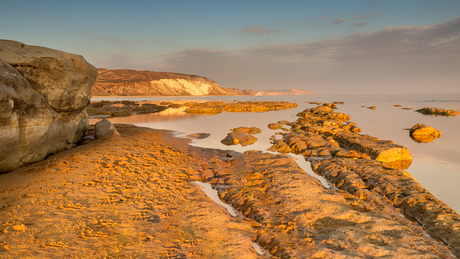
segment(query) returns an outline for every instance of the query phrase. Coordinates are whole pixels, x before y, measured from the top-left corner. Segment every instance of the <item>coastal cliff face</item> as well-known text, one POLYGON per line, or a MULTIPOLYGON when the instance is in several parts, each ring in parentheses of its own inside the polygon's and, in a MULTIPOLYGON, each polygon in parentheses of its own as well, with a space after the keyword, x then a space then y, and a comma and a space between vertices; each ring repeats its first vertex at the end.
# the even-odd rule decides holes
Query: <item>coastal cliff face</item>
POLYGON ((220 87, 215 81, 202 77, 194 75, 188 75, 175 73, 146 71, 140 71, 124 69, 119 69, 111 70, 100 68, 98 70, 99 74, 91 92, 94 95, 107 96, 111 95, 130 96, 190 96, 213 95, 252 95, 256 93, 251 90, 244 90, 220 87))
POLYGON ((29 46, 16 41, 0 40, 0 172, 6 172, 23 165, 44 159, 48 155, 72 147, 85 136, 89 121, 86 109, 90 101, 92 85, 97 76, 97 70, 81 56, 67 53, 43 47, 29 46))

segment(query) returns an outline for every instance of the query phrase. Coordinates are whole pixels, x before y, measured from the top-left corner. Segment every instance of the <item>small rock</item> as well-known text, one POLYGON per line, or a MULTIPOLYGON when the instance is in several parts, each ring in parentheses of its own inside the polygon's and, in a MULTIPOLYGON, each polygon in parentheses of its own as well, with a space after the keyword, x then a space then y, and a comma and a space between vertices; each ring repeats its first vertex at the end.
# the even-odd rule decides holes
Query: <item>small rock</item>
POLYGON ((274 130, 276 130, 282 128, 282 126, 280 124, 276 123, 270 123, 269 125, 268 123, 268 128, 274 130))
POLYGON ((208 133, 193 133, 195 134, 190 134, 185 137, 191 138, 198 139, 203 139, 208 137, 212 134, 208 133))
POLYGON ((222 144, 229 145, 236 145, 240 144, 243 146, 245 146, 253 144, 258 139, 249 133, 243 132, 231 132, 222 140, 221 141, 222 144))
POLYGON ((413 140, 417 142, 421 142, 426 143, 432 142, 434 139, 439 138, 441 137, 442 133, 438 130, 433 127, 423 124, 415 124, 410 130, 410 135, 413 140))

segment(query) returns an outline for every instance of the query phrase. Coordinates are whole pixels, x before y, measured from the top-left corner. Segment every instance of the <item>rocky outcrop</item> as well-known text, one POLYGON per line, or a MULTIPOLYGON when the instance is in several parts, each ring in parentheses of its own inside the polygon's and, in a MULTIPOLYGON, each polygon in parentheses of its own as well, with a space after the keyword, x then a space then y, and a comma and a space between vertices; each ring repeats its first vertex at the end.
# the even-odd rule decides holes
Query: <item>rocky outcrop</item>
POLYGON ((433 108, 428 107, 424 107, 424 108, 416 110, 418 112, 426 115, 443 116, 456 116, 460 114, 458 111, 445 109, 433 108))
POLYGON ((224 111, 231 112, 262 112, 287 109, 294 108, 298 106, 296 103, 292 103, 280 101, 279 102, 263 101, 245 101, 243 102, 226 103, 224 102, 192 102, 184 103, 184 107, 185 106, 189 107, 184 112, 191 114, 200 114, 213 115, 218 114, 224 111))
POLYGON ((261 132, 260 128, 254 127, 239 127, 231 130, 232 132, 227 135, 221 142, 222 144, 229 145, 236 145, 240 144, 244 146, 250 145, 256 142, 258 140, 251 134, 256 134, 261 132))
POLYGON ((94 102, 89 105, 87 109, 88 115, 92 118, 102 118, 119 117, 123 117, 130 116, 134 114, 147 114, 161 112, 169 107, 150 103, 144 103, 140 104, 139 102, 131 101, 101 101, 99 102, 94 102))
POLYGON ((423 226, 431 236, 442 239, 452 250, 456 256, 460 256, 460 233, 459 228, 460 216, 447 205, 435 197, 418 183, 410 174, 404 171, 390 168, 384 163, 378 161, 366 159, 332 158, 312 161, 312 166, 315 172, 323 176, 334 184, 339 188, 350 193, 363 200, 373 204, 383 210, 393 210, 393 206, 399 209, 404 213, 413 218, 423 226))
MULTIPOLYGON (((230 204, 246 217, 245 221, 251 223, 257 234, 256 242, 274 256, 282 258, 442 258, 450 256, 450 251, 441 243, 428 236, 422 227, 404 217, 398 209, 393 207, 391 203, 377 195, 371 197, 375 199, 382 199, 380 204, 360 199, 344 191, 335 191, 324 188, 319 181, 306 173, 288 156, 263 153, 251 151, 238 158, 225 168, 218 168, 211 182, 219 192, 220 198, 230 204)), ((459 214, 443 214, 447 220, 439 219, 439 227, 446 230, 450 228, 441 224, 445 223, 452 224, 459 214)), ((457 235, 453 233, 454 224, 450 227, 453 245, 457 245, 457 235)), ((366 191, 366 183, 361 183, 356 189, 366 191)), ((402 191, 411 194, 422 189, 402 191)), ((381 163, 374 160, 361 160, 381 163)), ((432 204, 426 204, 427 208, 432 204)), ((454 253, 458 254, 454 248, 454 253)))
POLYGON ((437 138, 440 138, 442 134, 441 132, 433 127, 423 124, 415 124, 410 130, 410 135, 413 140, 417 142, 420 142, 427 143, 431 142, 437 138))
POLYGON ((412 158, 411 154, 407 148, 403 146, 395 144, 390 140, 383 140, 363 134, 358 134, 362 130, 352 122, 349 122, 350 116, 346 114, 334 112, 334 109, 327 105, 323 105, 313 108, 307 109, 297 114, 299 118, 296 122, 288 123, 291 127, 291 132, 286 133, 282 133, 283 137, 281 140, 273 139, 273 146, 268 150, 273 151, 278 151, 283 153, 290 152, 301 154, 307 158, 318 157, 330 157, 334 156, 362 158, 369 158, 381 161, 386 162, 395 168, 405 169, 411 164, 412 158))
POLYGON ((81 56, 37 46, 29 46, 16 41, 0 40, 0 164, 0 172, 9 171, 22 165, 40 160, 50 154, 73 146, 84 137, 89 122, 86 108, 90 101, 90 93, 92 85, 97 75, 97 70, 81 56))
POLYGON ((99 74, 92 90, 92 95, 108 96, 112 95, 129 96, 181 96, 220 95, 253 95, 255 92, 251 90, 244 90, 220 87, 215 81, 199 76, 165 72, 142 71, 123 69, 117 69, 111 70, 99 68, 99 74))

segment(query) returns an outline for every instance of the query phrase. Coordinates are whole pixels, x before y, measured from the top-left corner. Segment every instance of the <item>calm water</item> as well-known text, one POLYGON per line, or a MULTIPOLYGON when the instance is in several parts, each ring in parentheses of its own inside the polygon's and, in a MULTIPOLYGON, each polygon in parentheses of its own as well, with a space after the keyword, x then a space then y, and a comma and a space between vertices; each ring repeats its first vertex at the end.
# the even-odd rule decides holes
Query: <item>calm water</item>
MULTIPOLYGON (((420 114, 414 111, 424 107, 435 107, 460 111, 460 93, 449 95, 328 95, 306 96, 270 96, 258 97, 250 96, 228 97, 212 97, 208 98, 198 97, 166 97, 162 98, 154 97, 131 97, 93 98, 93 101, 106 100, 135 100, 174 101, 178 100, 195 101, 215 100, 231 102, 235 100, 244 101, 250 100, 255 101, 266 100, 295 102, 299 104, 299 108, 261 113, 229 113, 225 112, 218 115, 187 115, 180 109, 169 109, 158 114, 136 115, 129 117, 109 119, 114 123, 127 123, 150 128, 165 129, 176 131, 178 136, 184 136, 191 133, 211 133, 211 137, 201 140, 193 140, 193 145, 205 147, 243 152, 251 149, 265 150, 271 146, 269 139, 276 131, 268 129, 267 124, 282 120, 295 121, 297 112, 317 106, 307 103, 311 101, 324 102, 344 101, 345 105, 338 105, 338 111, 349 114, 354 122, 364 131, 360 132, 385 140, 391 140, 408 148, 412 154, 413 160, 411 165, 406 171, 416 178, 423 186, 458 212, 460 212, 460 189, 457 185, 460 181, 460 116, 452 117, 430 116, 420 114), (256 143, 248 147, 234 146, 227 146, 219 143, 231 129, 240 126, 255 126, 261 128, 263 132, 254 136, 259 139, 256 143), (422 123, 435 127, 443 133, 442 137, 430 143, 416 143, 410 137, 407 129, 418 123, 422 123), (376 110, 368 109, 360 106, 377 106, 376 110), (404 106, 413 110, 403 110, 404 106), (399 103, 402 107, 393 107, 399 103)), ((295 156, 298 160, 299 165, 309 173, 313 174, 308 163, 300 156, 295 156)), ((92 119, 89 123, 96 123, 98 119, 92 119)))

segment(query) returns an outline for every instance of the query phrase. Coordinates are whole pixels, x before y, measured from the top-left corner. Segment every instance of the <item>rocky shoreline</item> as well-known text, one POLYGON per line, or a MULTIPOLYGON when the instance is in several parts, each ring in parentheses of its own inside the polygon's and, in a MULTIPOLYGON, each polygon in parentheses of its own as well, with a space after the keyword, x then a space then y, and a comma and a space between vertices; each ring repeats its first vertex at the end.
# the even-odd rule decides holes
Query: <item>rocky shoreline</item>
MULTIPOLYGON (((98 71, 80 56, 36 46, 28 46, 18 42, 0 40, 0 120, 1 124, 0 183, 0 258, 60 257, 85 258, 266 258, 451 258, 460 255, 460 216, 431 194, 403 169, 409 166, 412 158, 408 149, 391 141, 360 134, 361 129, 350 121, 350 116, 334 110, 340 102, 320 104, 297 114, 298 118, 295 122, 283 121, 268 124, 269 129, 281 129, 271 137, 271 151, 300 154, 311 163, 313 170, 334 185, 326 187, 299 167, 291 156, 252 150, 243 154, 226 150, 208 149, 190 146, 187 140, 172 137, 170 132, 119 124, 115 125, 105 119, 94 126, 88 126, 88 116, 112 117, 127 116, 138 113, 155 113, 171 107, 184 106, 185 113, 211 115, 223 112, 261 112, 298 107, 294 102, 262 102, 144 103, 126 101, 90 103, 90 90, 98 71), (218 191, 221 200, 234 207, 236 214, 231 214, 208 197, 201 187, 205 183, 218 191)), ((255 127, 237 127, 222 142, 229 145, 249 145, 258 139, 251 135, 262 131, 255 127)), ((439 137, 441 133, 434 128, 418 124, 410 134, 439 137)), ((194 76, 185 76, 199 82, 198 89, 211 89, 212 81, 194 76)), ((163 83, 164 75, 141 72, 138 76, 163 83)), ((114 83, 120 75, 104 70, 111 79, 104 83, 114 83)), ((188 136, 205 139, 210 134, 196 133, 188 136)), ((430 113, 445 113, 437 109, 429 109, 430 113)), ((184 75, 173 75, 182 83, 184 75)))
POLYGON ((254 243, 262 247, 274 258, 370 258, 375 257, 406 258, 452 258, 452 253, 458 256, 458 227, 460 220, 457 213, 431 195, 403 170, 390 168, 386 163, 375 160, 339 157, 311 160, 314 171, 332 182, 339 190, 325 188, 319 181, 303 171, 290 156, 251 151, 244 154, 189 146, 187 140, 174 138, 167 132, 120 124, 115 125, 120 135, 94 140, 90 138, 76 148, 56 154, 43 161, 0 176, 1 207, 0 256, 13 257, 89 257, 115 257, 258 258, 268 257, 254 250, 254 243), (221 199, 235 208, 242 216, 234 217, 207 197, 193 181, 210 182, 218 191, 221 199))

